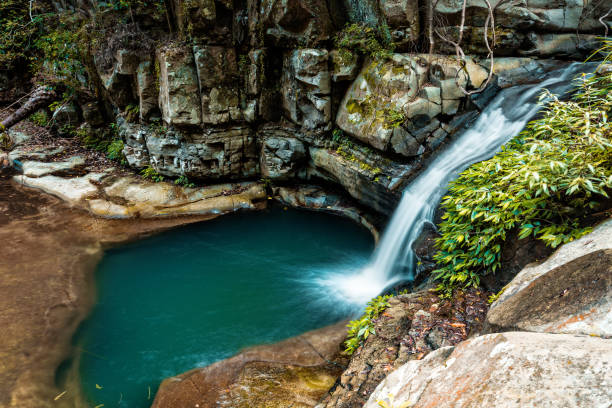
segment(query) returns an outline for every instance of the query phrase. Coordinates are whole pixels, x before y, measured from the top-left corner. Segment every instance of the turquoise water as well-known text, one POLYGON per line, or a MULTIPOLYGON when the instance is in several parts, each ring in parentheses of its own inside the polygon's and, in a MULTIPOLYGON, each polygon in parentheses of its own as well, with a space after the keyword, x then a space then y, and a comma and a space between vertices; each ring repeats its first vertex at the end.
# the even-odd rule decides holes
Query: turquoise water
POLYGON ((161 379, 199 366, 204 366, 232 355, 247 346, 277 341, 338 321, 350 313, 330 290, 316 283, 331 274, 348 274, 365 265, 373 249, 373 240, 366 230, 345 219, 325 214, 292 210, 272 209, 264 212, 230 215, 207 222, 176 229, 108 252, 99 266, 96 277, 99 300, 87 321, 83 324, 76 339, 80 349, 80 372, 83 390, 93 406, 141 408, 150 406, 161 379))

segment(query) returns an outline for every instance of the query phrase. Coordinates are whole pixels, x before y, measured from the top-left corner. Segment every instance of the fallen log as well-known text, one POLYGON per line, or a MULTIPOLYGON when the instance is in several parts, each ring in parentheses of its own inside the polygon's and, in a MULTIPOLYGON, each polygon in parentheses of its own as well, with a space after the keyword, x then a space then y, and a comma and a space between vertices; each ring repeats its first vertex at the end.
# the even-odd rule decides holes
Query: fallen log
POLYGON ((25 119, 38 110, 49 105, 58 98, 57 92, 51 88, 46 86, 38 86, 31 94, 28 100, 18 109, 0 122, 0 131, 5 131, 22 120, 25 119))

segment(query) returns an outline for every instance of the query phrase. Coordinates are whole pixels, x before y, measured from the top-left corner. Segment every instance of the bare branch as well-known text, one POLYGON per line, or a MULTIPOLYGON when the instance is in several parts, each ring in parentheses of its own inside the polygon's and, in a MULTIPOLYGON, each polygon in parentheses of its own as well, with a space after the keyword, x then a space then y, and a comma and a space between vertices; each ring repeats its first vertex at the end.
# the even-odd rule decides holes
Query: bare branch
POLYGON ((612 13, 612 7, 607 13, 599 18, 599 22, 605 27, 605 32, 604 37, 607 37, 609 28, 608 25, 602 20, 607 17, 612 13))

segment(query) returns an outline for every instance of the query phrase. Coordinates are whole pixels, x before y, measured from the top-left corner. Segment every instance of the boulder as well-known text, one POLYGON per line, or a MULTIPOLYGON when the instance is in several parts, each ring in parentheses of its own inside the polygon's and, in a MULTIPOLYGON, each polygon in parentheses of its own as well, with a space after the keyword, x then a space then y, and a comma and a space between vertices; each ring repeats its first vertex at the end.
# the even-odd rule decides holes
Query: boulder
POLYGON ((528 265, 504 288, 502 294, 492 305, 487 317, 486 323, 489 331, 521 330, 537 332, 581 334, 612 338, 612 219, 599 226, 591 233, 573 242, 564 245, 544 262, 536 265, 528 265))
POLYGON ((56 127, 60 128, 64 126, 70 126, 75 127, 80 122, 79 118, 79 114, 75 105, 71 103, 67 103, 62 105, 55 110, 52 116, 52 121, 56 127))
POLYGON ((560 334, 510 332, 499 334, 489 334, 465 341, 454 347, 441 348, 421 360, 409 361, 388 376, 376 389, 364 407, 377 408, 384 406, 420 408, 425 407, 451 408, 476 407, 516 408, 523 407, 582 407, 607 408, 612 398, 612 381, 609 374, 612 357, 612 347, 609 340, 560 334))
POLYGON ((208 408, 227 407, 238 408, 261 407, 313 407, 334 383, 346 359, 341 356, 339 346, 346 333, 345 321, 335 325, 303 334, 275 344, 259 346, 247 349, 235 356, 203 368, 198 368, 163 381, 153 403, 152 408, 178 408, 191 407, 208 408))
POLYGON ((338 127, 360 140, 380 150, 388 150, 410 157, 424 153, 425 149, 421 149, 426 136, 438 128, 431 128, 431 124, 442 125, 438 118, 442 115, 456 115, 467 99, 464 90, 481 87, 488 75, 487 71, 469 57, 463 69, 453 56, 395 54, 389 61, 369 61, 348 90, 339 108, 336 120, 338 127))
POLYGON ((197 73, 194 63, 194 59, 190 48, 174 44, 169 44, 157 51, 157 62, 159 66, 159 104, 163 119, 167 124, 178 125, 197 125, 201 123, 202 116, 197 73))
POLYGON ((360 67, 358 63, 359 61, 358 55, 354 53, 343 53, 337 50, 333 50, 330 52, 330 56, 332 67, 332 72, 331 77, 334 82, 347 81, 351 81, 355 79, 359 71, 360 67))
POLYGON ((284 58, 281 88, 283 107, 286 115, 292 122, 301 126, 304 130, 315 131, 331 130, 331 75, 328 65, 329 54, 327 50, 321 49, 299 49, 287 53, 284 58))
MULTIPOLYGON (((369 336, 363 345, 354 353, 348 366, 341 376, 337 384, 323 400, 317 408, 362 408, 367 401, 370 395, 384 378, 395 369, 402 367, 408 361, 421 359, 429 353, 441 347, 457 344, 466 339, 468 335, 479 330, 487 308, 487 293, 471 290, 458 296, 452 301, 442 300, 434 293, 423 291, 389 298, 389 306, 374 323, 375 334, 369 336)), ((400 407, 390 403, 388 407, 400 407)))
POLYGON ((271 179, 287 179, 295 176, 297 172, 307 160, 307 152, 304 143, 284 132, 275 131, 265 132, 258 134, 262 144, 260 159, 260 167, 262 176, 271 179))

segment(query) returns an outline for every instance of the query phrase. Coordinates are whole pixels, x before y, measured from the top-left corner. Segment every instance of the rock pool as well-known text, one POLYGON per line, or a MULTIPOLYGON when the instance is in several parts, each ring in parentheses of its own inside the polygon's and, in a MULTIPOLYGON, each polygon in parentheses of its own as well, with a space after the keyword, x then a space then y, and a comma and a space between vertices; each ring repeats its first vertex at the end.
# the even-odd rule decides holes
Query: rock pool
POLYGON ((353 312, 328 289, 315 283, 330 274, 349 273, 365 265, 374 245, 369 232, 350 221, 326 214, 273 208, 263 212, 236 214, 177 229, 108 251, 98 268, 96 276, 98 301, 91 314, 81 327, 75 339, 79 354, 79 370, 83 391, 91 406, 149 407, 159 384, 164 378, 229 357, 244 347, 277 341, 340 320, 353 312))

